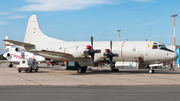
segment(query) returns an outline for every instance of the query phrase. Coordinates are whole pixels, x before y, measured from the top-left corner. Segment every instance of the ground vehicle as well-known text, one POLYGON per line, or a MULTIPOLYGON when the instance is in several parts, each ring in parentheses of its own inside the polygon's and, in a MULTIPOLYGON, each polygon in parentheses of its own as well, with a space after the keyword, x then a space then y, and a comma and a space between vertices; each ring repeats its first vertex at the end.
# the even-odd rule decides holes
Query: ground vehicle
POLYGON ((19 65, 17 65, 17 69, 19 72, 23 71, 32 72, 32 70, 36 70, 34 71, 37 72, 39 67, 38 68, 38 64, 37 64, 35 59, 23 59, 21 60, 19 65))

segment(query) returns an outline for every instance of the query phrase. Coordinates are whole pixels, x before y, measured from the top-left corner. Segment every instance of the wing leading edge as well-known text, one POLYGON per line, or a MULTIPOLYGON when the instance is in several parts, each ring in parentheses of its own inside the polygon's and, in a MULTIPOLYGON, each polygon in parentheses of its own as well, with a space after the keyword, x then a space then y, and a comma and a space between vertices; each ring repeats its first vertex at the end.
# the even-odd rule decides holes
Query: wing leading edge
POLYGON ((30 47, 36 46, 34 44, 26 43, 12 40, 7 39, 3 39, 3 41, 9 42, 19 46, 30 47))
POLYGON ((47 50, 36 50, 32 49, 32 50, 29 51, 32 52, 36 52, 41 55, 41 54, 45 54, 54 56, 58 56, 62 58, 70 59, 74 59, 74 58, 71 54, 60 52, 47 50))

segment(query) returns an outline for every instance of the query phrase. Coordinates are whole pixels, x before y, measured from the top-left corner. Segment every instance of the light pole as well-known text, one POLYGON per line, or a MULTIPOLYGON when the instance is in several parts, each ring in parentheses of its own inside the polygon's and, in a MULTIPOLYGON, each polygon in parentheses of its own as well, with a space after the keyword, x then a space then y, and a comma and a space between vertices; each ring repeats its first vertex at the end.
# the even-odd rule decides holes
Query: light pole
POLYGON ((176 46, 175 41, 175 17, 178 16, 178 12, 177 14, 172 15, 169 17, 174 17, 174 48, 176 46))
POLYGON ((118 32, 118 41, 120 41, 120 31, 122 30, 117 30, 118 32))

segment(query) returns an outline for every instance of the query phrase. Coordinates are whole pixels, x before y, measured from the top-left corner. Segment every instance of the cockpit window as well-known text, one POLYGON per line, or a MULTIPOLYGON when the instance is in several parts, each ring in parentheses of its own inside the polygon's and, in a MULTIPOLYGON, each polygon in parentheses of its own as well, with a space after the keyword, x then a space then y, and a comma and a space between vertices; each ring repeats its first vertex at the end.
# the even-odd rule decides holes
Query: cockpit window
POLYGON ((171 52, 175 52, 171 50, 165 47, 167 46, 163 45, 159 45, 159 49, 164 50, 171 52))
POLYGON ((165 49, 167 48, 163 45, 159 45, 159 48, 161 49, 165 49))
POLYGON ((152 49, 158 49, 158 46, 157 45, 153 45, 152 49))
POLYGON ((158 43, 154 43, 154 45, 156 44, 158 43))

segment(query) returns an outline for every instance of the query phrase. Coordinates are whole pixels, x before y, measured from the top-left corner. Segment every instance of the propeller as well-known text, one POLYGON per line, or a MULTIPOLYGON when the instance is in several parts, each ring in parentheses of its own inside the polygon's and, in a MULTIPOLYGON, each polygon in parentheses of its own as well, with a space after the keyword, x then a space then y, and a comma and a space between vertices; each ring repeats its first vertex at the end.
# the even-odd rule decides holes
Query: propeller
POLYGON ((25 53, 23 52, 21 52, 21 58, 25 58, 25 53))
POLYGON ((109 57, 110 62, 110 66, 112 69, 112 65, 113 57, 118 57, 118 54, 116 54, 112 53, 112 41, 110 41, 110 51, 109 49, 105 49, 106 53, 104 53, 104 57, 105 55, 108 59, 109 57))
POLYGON ((101 50, 97 49, 95 49, 97 50, 93 49, 93 37, 91 37, 91 45, 92 46, 88 45, 85 47, 89 50, 88 51, 84 51, 84 54, 89 55, 91 55, 92 60, 92 64, 94 67, 94 57, 95 53, 101 53, 101 50))

